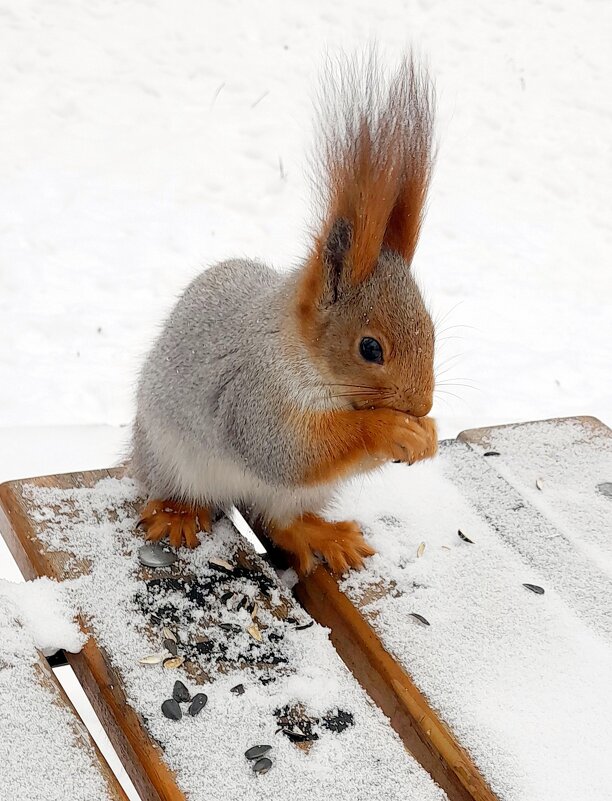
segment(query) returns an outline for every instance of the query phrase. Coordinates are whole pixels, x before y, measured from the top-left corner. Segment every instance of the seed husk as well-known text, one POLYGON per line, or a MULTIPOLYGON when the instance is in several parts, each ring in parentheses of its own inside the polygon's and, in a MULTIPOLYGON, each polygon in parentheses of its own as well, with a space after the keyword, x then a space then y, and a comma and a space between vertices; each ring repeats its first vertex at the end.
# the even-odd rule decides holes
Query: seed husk
POLYGON ((248 749, 245 753, 245 757, 249 760, 258 760, 264 756, 272 749, 272 745, 257 745, 248 749))
POLYGON ((163 640, 163 645, 166 650, 174 656, 177 656, 177 644, 175 640, 167 638, 163 640))
POLYGON ((254 639, 259 642, 262 642, 262 636, 260 631, 258 627, 254 622, 247 629, 247 631, 251 636, 254 639))
POLYGON ((263 775, 267 773, 272 767, 272 763, 270 759, 265 756, 257 761, 253 765, 253 771, 259 775, 263 775))
POLYGON ((180 707, 177 701, 173 697, 172 699, 168 699, 163 702, 161 707, 163 715, 166 717, 173 720, 180 720, 182 717, 182 712, 180 707))
POLYGON ((474 544, 472 540, 465 535, 461 530, 458 530, 457 533, 460 538, 464 541, 470 544, 474 544))
POLYGON ((242 684, 238 684, 233 687, 230 690, 233 694, 238 695, 243 695, 245 691, 244 685, 242 684))
POLYGON ((230 631, 234 633, 238 633, 242 630, 239 625, 231 623, 219 623, 219 627, 225 631, 230 631))
POLYGON ((147 655, 139 659, 139 663, 145 665, 152 665, 159 664, 163 661, 165 657, 165 653, 156 653, 147 655))
POLYGON ((255 603, 252 610, 251 611, 251 616, 254 621, 259 611, 259 605, 256 601, 255 603))
POLYGON ((305 630, 309 628, 314 625, 314 620, 313 622, 312 620, 307 623, 295 626, 295 630, 298 631, 305 630))
POLYGON ((178 702, 187 702, 191 700, 191 696, 188 689, 182 681, 177 680, 174 685, 172 695, 174 700, 178 702))
POLYGON ((172 640, 176 643, 178 642, 178 638, 176 634, 168 627, 164 627, 162 630, 162 634, 164 639, 168 639, 172 640))
POLYGON ((486 457, 500 456, 501 454, 498 452, 494 450, 492 450, 485 452, 483 455, 486 457))
POLYGON ((422 624, 426 626, 430 626, 430 624, 428 620, 423 616, 418 613, 410 613, 410 615, 422 624))
POLYGON ((538 490, 542 491, 543 489, 543 480, 539 478, 537 478, 535 482, 535 485, 538 490))
POLYGON ((164 659, 163 664, 164 668, 171 669, 175 669, 181 666, 184 662, 184 657, 180 656, 174 656, 164 659))
POLYGON ((523 586, 536 594, 542 595, 546 592, 545 591, 543 587, 529 583, 524 583, 523 586))
POLYGON ((194 696, 188 709, 190 716, 194 717, 199 714, 206 705, 208 700, 208 696, 203 693, 199 693, 194 696))
POLYGON ((424 553, 426 548, 426 544, 425 542, 421 542, 418 547, 417 550, 417 558, 418 558, 422 557, 424 553))
POLYGON ((209 566, 224 573, 232 573, 234 570, 234 566, 226 560, 218 558, 211 558, 208 562, 209 566))
POLYGON ((602 494, 608 497, 612 498, 612 482, 603 482, 597 485, 597 490, 602 494))

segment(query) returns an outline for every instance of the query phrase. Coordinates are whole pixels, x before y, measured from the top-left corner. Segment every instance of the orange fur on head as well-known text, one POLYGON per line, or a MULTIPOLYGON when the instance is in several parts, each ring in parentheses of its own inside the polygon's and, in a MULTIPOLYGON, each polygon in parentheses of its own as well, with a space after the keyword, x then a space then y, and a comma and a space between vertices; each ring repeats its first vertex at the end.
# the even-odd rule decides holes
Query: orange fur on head
POLYGON ((326 201, 325 215, 309 265, 313 271, 321 270, 328 242, 339 220, 345 221, 350 232, 350 243, 345 255, 349 281, 356 284, 366 279, 374 268, 383 246, 400 253, 407 262, 411 261, 417 243, 432 165, 433 88, 426 72, 419 69, 411 57, 407 57, 390 80, 386 81, 375 55, 371 54, 365 64, 347 63, 339 69, 329 68, 324 85, 325 99, 323 105, 326 111, 321 114, 323 145, 321 158, 325 180, 324 189, 326 201))

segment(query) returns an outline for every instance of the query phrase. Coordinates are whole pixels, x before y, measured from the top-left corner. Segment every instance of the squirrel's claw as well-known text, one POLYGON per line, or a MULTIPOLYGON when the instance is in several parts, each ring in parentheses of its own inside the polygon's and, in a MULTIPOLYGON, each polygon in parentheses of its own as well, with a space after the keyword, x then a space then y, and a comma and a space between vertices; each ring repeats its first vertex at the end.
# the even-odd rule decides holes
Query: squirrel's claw
POLYGON ((211 511, 206 507, 193 507, 174 501, 153 499, 149 501, 143 510, 136 527, 146 529, 146 540, 158 541, 168 536, 170 545, 175 548, 179 548, 184 543, 190 550, 201 544, 196 532, 200 531, 211 532, 212 528, 211 511))

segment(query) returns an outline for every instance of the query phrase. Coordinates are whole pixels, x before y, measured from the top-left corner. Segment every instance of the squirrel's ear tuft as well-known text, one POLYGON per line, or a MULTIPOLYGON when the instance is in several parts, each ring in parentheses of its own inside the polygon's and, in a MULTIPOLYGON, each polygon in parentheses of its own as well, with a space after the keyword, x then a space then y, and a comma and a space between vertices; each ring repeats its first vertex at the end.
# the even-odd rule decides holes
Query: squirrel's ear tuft
POLYGON ((323 281, 323 293, 322 302, 328 304, 335 303, 341 291, 341 287, 348 267, 347 259, 351 246, 353 235, 352 225, 345 218, 338 218, 333 222, 322 248, 322 258, 324 274, 323 281))
MULTIPOLYGON (((373 49, 366 57, 329 66, 324 77, 320 118, 323 147, 314 167, 313 176, 322 187, 324 213, 315 246, 315 260, 321 267, 327 264, 328 243, 346 242, 346 236, 338 238, 338 224, 351 231, 348 252, 343 253, 343 278, 354 285, 364 281, 374 270, 382 248, 391 248, 410 261, 417 242, 432 164, 433 88, 426 73, 416 67, 410 56, 388 81, 373 49)), ((338 263, 333 256, 329 263, 338 263)))

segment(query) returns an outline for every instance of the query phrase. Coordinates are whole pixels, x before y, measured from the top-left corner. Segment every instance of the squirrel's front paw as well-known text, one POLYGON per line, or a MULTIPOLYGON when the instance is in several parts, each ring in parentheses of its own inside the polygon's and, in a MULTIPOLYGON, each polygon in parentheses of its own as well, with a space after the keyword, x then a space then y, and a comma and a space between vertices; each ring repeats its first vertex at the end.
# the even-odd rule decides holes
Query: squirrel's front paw
POLYGON ((391 409, 377 409, 372 411, 365 433, 369 452, 383 460, 405 462, 411 464, 420 460, 432 457, 437 451, 437 431, 435 421, 428 417, 417 418, 405 413, 391 409))
POLYGON ((207 507, 192 507, 175 501, 154 499, 149 501, 142 511, 138 526, 145 529, 147 540, 159 541, 167 535, 171 546, 176 548, 181 547, 184 539, 186 547, 192 549, 198 546, 200 542, 197 536, 198 531, 212 531, 211 512, 207 507))

